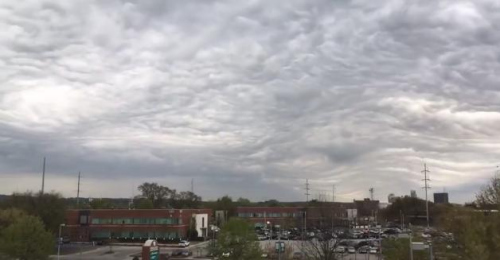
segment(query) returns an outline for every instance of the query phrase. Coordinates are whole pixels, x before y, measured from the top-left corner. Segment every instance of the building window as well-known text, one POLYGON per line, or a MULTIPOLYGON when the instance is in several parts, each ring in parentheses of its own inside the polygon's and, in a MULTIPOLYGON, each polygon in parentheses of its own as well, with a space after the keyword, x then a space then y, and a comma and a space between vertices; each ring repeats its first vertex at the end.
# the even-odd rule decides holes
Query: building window
POLYGON ((91 238, 94 239, 109 238, 111 235, 109 231, 95 231, 97 232, 92 232, 91 234, 91 238))
POLYGON ((80 223, 78 224, 84 225, 88 224, 88 216, 86 215, 80 215, 80 223))

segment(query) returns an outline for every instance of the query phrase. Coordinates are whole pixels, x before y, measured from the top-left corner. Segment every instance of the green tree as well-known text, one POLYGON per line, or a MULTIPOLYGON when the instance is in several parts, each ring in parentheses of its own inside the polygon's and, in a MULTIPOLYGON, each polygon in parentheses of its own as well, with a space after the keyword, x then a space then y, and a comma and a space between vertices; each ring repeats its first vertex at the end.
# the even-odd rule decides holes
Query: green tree
MULTIPOLYGON (((480 210, 468 208, 456 207, 449 209, 441 227, 454 234, 454 240, 456 244, 455 249, 463 258, 461 259, 495 260, 500 259, 500 244, 497 242, 500 241, 500 216, 498 212, 487 210, 480 210)), ((490 183, 481 190, 477 197, 477 204, 484 208, 500 208, 500 203, 498 199, 500 195, 499 179, 492 179, 490 183)))
POLYGON ((89 204, 91 209, 110 209, 114 208, 113 203, 108 199, 103 198, 99 198, 97 199, 92 199, 89 204))
POLYGON ((239 207, 248 207, 252 205, 252 203, 249 199, 241 197, 236 201, 236 205, 239 207))
POLYGON ((17 220, 23 217, 27 216, 27 214, 23 211, 16 208, 7 208, 9 209, 0 210, 0 230, 4 229, 15 222, 17 220))
POLYGON ((199 208, 201 203, 201 197, 192 192, 188 191, 184 191, 179 193, 175 193, 174 197, 172 198, 171 199, 171 205, 175 208, 183 208, 192 209, 199 208))
POLYGON ((23 260, 39 260, 48 259, 48 257, 52 252, 55 242, 54 238, 50 232, 46 231, 43 222, 38 217, 32 216, 21 216, 20 218, 3 230, 0 234, 0 251, 10 257, 23 260))
POLYGON ((229 256, 223 259, 240 260, 251 260, 260 259, 262 252, 255 233, 251 224, 239 218, 233 218, 227 222, 221 230, 217 240, 217 244, 215 248, 215 253, 220 259, 225 254, 229 253, 229 256))
POLYGON ((136 209, 153 209, 154 207, 153 202, 149 199, 144 198, 136 197, 133 202, 135 210, 136 209))
POLYGON ((46 228, 54 234, 57 233, 59 225, 65 221, 66 204, 64 199, 60 194, 54 193, 43 193, 45 194, 38 193, 27 192, 23 193, 13 193, 7 200, 3 202, 3 208, 17 208, 22 210, 31 215, 40 217, 46 228))
POLYGON ((194 240, 198 239, 198 233, 196 229, 196 218, 194 217, 193 216, 190 220, 189 228, 188 231, 188 235, 190 240, 194 240))
MULTIPOLYGON (((383 248, 383 254, 385 260, 410 260, 410 244, 409 239, 403 238, 399 239, 385 239, 382 244, 383 248)), ((414 260, 426 260, 430 257, 428 251, 413 251, 414 260)))
POLYGON ((169 200, 175 197, 175 195, 176 191, 164 186, 160 185, 156 183, 150 183, 146 182, 137 187, 139 188, 138 189, 141 193, 143 198, 147 198, 153 202, 154 208, 161 208, 166 207, 169 200))
POLYGON ((232 198, 226 195, 216 200, 216 204, 215 202, 215 210, 220 210, 224 211, 227 215, 227 219, 228 218, 235 215, 236 211, 236 205, 233 201, 232 198))
MULTIPOLYGON (((388 221, 392 221, 399 222, 400 220, 401 214, 405 215, 407 222, 409 221, 411 216, 426 216, 426 201, 418 198, 406 197, 402 198, 398 198, 390 205, 386 209, 381 210, 381 214, 382 218, 388 221)), ((437 212, 436 211, 434 203, 429 202, 429 213, 432 218, 436 217, 437 212)))

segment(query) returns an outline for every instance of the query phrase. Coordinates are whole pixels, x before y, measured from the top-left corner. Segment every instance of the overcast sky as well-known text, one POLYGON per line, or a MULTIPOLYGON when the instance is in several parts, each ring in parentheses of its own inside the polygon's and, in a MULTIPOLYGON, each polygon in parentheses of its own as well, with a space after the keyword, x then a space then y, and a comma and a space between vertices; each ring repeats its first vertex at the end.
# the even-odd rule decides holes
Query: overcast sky
POLYGON ((79 1, 0 1, 0 193, 40 189, 43 156, 47 157, 46 190, 55 190, 66 196, 76 196, 78 171, 82 172, 82 197, 129 197, 137 194, 136 188, 141 182, 154 181, 178 190, 189 190, 192 177, 195 191, 207 200, 226 195, 261 200, 276 198, 284 201, 305 200, 305 180, 309 178, 311 199, 322 194, 331 200, 334 184, 336 201, 347 201, 369 197, 369 187, 375 188, 374 198, 386 201, 388 194, 405 195, 413 189, 422 197, 423 162, 429 165, 432 191, 448 191, 453 202, 472 201, 477 190, 493 176, 500 159, 500 5, 498 0, 450 1, 421 0, 417 1, 248 0, 242 1, 181 0, 79 1))

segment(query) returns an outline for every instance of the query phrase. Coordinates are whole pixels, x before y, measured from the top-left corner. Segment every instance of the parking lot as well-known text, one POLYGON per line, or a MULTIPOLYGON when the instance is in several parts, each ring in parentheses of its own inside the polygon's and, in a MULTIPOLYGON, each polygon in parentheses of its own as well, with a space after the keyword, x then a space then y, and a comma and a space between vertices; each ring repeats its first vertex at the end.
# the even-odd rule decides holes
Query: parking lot
MULTIPOLYGON (((340 259, 351 260, 376 260, 381 259, 378 254, 363 254, 357 253, 353 254, 343 253, 345 254, 340 254, 338 255, 342 258, 340 259)), ((309 242, 299 241, 295 241, 292 240, 288 241, 283 241, 285 244, 285 248, 291 248, 292 252, 300 252, 304 249, 305 245, 304 243, 308 243, 309 242)), ((279 240, 268 240, 264 241, 260 241, 259 243, 262 249, 265 251, 268 249, 272 249, 275 247, 275 243, 279 240)))
MULTIPOLYGON (((141 246, 112 246, 113 253, 108 253, 109 249, 109 246, 103 246, 87 247, 89 246, 80 247, 85 250, 71 251, 70 254, 60 256, 60 259, 75 260, 98 260, 102 259, 107 260, 131 260, 135 256, 140 256, 141 252, 141 246)), ((192 259, 196 256, 196 259, 204 259, 197 256, 202 256, 207 254, 206 246, 208 242, 196 244, 190 246, 184 249, 191 251, 193 255, 191 257, 183 258, 180 259, 192 259)), ((170 247, 168 248, 164 247, 160 247, 160 254, 167 254, 171 255, 175 250, 180 250, 180 248, 170 247)), ((74 247, 78 247, 78 245, 64 245, 69 248, 74 247)), ((52 256, 51 259, 57 259, 57 256, 52 256)), ((175 259, 174 257, 169 259, 175 259)))

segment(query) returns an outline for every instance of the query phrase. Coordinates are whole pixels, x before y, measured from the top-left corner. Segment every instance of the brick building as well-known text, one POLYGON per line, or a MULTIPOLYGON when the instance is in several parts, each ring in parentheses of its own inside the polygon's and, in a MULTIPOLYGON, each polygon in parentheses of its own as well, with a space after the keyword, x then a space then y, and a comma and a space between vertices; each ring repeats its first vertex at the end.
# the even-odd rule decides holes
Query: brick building
POLYGON ((357 212, 355 203, 325 202, 310 206, 305 203, 297 203, 297 206, 291 207, 238 207, 236 211, 238 217, 246 219, 255 224, 256 227, 265 227, 267 222, 274 226, 279 226, 285 228, 295 227, 302 228, 305 222, 308 228, 348 227, 353 222, 357 216, 357 214, 353 215, 352 212, 357 212), (350 210, 352 214, 348 214, 350 210))
POLYGON ((256 227, 265 227, 267 222, 274 226, 281 226, 286 228, 289 226, 296 226, 298 220, 301 216, 302 208, 296 207, 238 207, 236 210, 237 217, 246 219, 255 224, 256 227))
POLYGON ((206 237, 208 224, 212 213, 211 209, 150 209, 146 210, 132 209, 101 209, 99 210, 68 210, 66 213, 66 225, 63 229, 66 236, 69 236, 71 241, 88 241, 108 239, 141 239, 154 238, 166 240, 183 238, 187 238, 190 224, 194 224, 199 237, 206 237))

